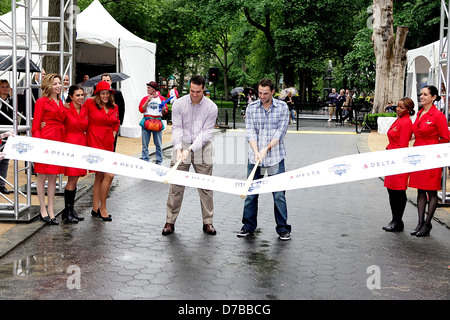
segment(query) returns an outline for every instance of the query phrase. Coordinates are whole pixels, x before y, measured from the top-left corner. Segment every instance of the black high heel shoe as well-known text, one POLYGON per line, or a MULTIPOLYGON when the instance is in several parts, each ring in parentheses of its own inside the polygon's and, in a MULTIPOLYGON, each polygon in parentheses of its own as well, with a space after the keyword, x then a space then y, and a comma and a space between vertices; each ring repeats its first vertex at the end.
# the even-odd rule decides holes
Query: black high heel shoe
POLYGON ((46 216, 45 217, 40 214, 40 219, 45 222, 45 223, 49 225, 51 224, 51 220, 49 216, 48 215, 46 216))
POLYGON ((431 223, 425 223, 416 234, 417 237, 422 237, 429 236, 431 231, 432 227, 431 223))
POLYGON ((103 217, 101 214, 100 209, 98 209, 98 213, 100 218, 104 221, 112 221, 112 219, 111 215, 108 215, 108 217, 103 217))
POLYGON ((50 220, 50 224, 53 225, 59 225, 59 222, 55 219, 57 218, 53 218, 50 220))
POLYGON ((99 208, 97 211, 91 210, 91 215, 94 217, 100 217, 99 210, 99 208))
POLYGON ((409 232, 411 233, 409 234, 413 236, 417 234, 424 224, 424 222, 420 222, 413 231, 409 232))

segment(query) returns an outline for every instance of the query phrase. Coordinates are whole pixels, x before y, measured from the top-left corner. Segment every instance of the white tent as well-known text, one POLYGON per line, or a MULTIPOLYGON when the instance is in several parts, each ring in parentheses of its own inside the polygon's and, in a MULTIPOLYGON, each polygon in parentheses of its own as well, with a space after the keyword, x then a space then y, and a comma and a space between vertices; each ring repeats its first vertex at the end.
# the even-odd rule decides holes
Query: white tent
POLYGON ((155 62, 156 44, 143 40, 130 32, 117 23, 114 19, 104 8, 98 0, 94 0, 87 8, 78 15, 76 25, 77 34, 76 37, 77 44, 76 55, 76 62, 80 62, 92 64, 116 64, 116 69, 130 76, 130 78, 120 83, 125 102, 126 109, 123 124, 121 127, 120 134, 127 137, 138 137, 142 134, 138 123, 142 117, 138 109, 139 101, 147 94, 146 87, 146 83, 155 80, 155 62), (118 64, 114 63, 119 60, 118 64))
MULTIPOLYGON (((78 14, 76 22, 76 62, 94 65, 116 65, 116 72, 123 72, 131 77, 119 84, 125 101, 125 112, 123 124, 120 130, 120 135, 128 137, 139 137, 141 133, 139 122, 142 116, 138 110, 139 101, 147 94, 146 85, 149 81, 155 81, 155 61, 156 45, 140 38, 130 32, 120 25, 105 9, 98 0, 94 0, 84 11, 78 14)), ((12 45, 7 26, 11 26, 11 12, 0 17, 0 45, 12 45)), ((23 35, 25 28, 25 11, 23 7, 18 7, 16 13, 17 19, 18 33, 23 35)), ((34 21, 33 25, 35 29, 32 39, 32 47, 37 48, 39 40, 37 40, 38 22, 34 21)), ((46 43, 47 22, 43 23, 41 45, 46 43)), ((48 16, 48 1, 43 1, 42 16, 48 16)), ((32 16, 39 16, 39 5, 33 5, 32 16)), ((0 50, 0 54, 10 54, 11 50, 0 50)), ((33 55, 32 59, 36 62, 40 59, 33 55)), ((18 55, 22 55, 19 50, 18 55)), ((95 77, 97 74, 90 75, 95 77)))
MULTIPOLYGON (((418 105, 418 97, 422 88, 426 85, 430 84, 435 86, 439 89, 440 78, 439 51, 440 42, 436 41, 422 47, 407 51, 407 79, 405 96, 410 97, 414 102, 417 110, 418 105)), ((444 67, 443 72, 446 73, 446 68, 444 67)))

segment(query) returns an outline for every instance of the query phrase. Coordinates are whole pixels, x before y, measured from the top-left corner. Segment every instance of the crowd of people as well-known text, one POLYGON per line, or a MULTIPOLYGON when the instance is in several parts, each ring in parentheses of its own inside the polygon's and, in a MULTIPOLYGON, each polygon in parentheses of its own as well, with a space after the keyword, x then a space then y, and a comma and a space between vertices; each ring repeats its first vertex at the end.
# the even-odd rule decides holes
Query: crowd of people
POLYGON ((337 126, 338 125, 342 125, 344 122, 353 120, 353 109, 354 95, 354 91, 350 91, 349 89, 341 89, 339 93, 337 93, 335 88, 332 88, 332 92, 329 94, 328 101, 328 109, 329 117, 328 122, 331 122, 334 114, 335 116, 337 126))
MULTIPOLYGON (((123 119, 124 107, 119 108, 116 101, 123 101, 122 94, 111 87, 111 76, 105 73, 91 92, 80 84, 71 86, 57 74, 51 73, 41 78, 41 97, 35 102, 31 133, 33 137, 81 145, 115 152, 118 130, 123 119)), ((148 145, 152 134, 156 149, 156 164, 162 164, 162 131, 164 127, 161 117, 168 112, 167 102, 172 99, 172 139, 173 149, 171 168, 177 163, 177 170, 188 171, 192 165, 196 173, 212 175, 213 165, 212 133, 216 122, 218 109, 215 103, 204 96, 205 82, 203 77, 198 75, 191 77, 189 94, 180 98, 174 85, 167 99, 160 94, 158 84, 153 81, 146 83, 147 95, 143 97, 138 107, 143 116, 141 123, 142 131, 142 161, 149 161, 148 145)), ((270 176, 285 172, 284 160, 286 151, 283 139, 290 121, 294 121, 292 95, 288 95, 284 101, 274 99, 274 83, 269 79, 262 79, 258 86, 258 99, 252 99, 247 107, 245 121, 247 140, 249 144, 247 174, 253 180, 261 178, 266 173, 270 176)), ((436 87, 429 85, 422 89, 420 99, 421 108, 413 124, 410 117, 415 114, 413 101, 407 97, 400 99, 395 107, 390 106, 397 114, 397 118, 387 133, 389 143, 385 149, 407 148, 413 139, 415 146, 450 142, 450 133, 445 115, 434 104, 441 99, 436 87)), ((408 187, 417 188, 418 224, 411 234, 420 237, 429 235, 432 228, 431 222, 438 203, 437 191, 441 189, 442 168, 432 169, 389 176, 385 176, 384 185, 387 189, 392 216, 391 220, 383 229, 389 232, 403 231, 404 225, 402 218, 407 201, 406 192, 408 187)), ((54 203, 57 175, 64 174, 67 178, 64 193, 65 206, 61 219, 74 224, 85 219, 74 210, 74 204, 78 180, 87 174, 87 170, 34 162, 34 170, 37 175, 37 190, 40 206, 40 218, 51 226, 59 224, 55 217, 54 203), (45 199, 46 189, 48 201, 47 207, 45 199)), ((114 175, 106 172, 95 172, 91 215, 110 222, 112 218, 106 205, 107 198, 114 175)), ((180 212, 185 187, 171 184, 166 207, 166 222, 162 231, 162 235, 169 235, 175 231, 175 223, 180 212)), ((273 193, 276 230, 282 240, 290 240, 291 227, 287 222, 287 205, 284 191, 273 193)), ((258 195, 250 195, 245 198, 242 221, 243 225, 237 235, 242 238, 252 235, 257 227, 258 195)), ((330 96, 330 116, 336 114, 340 123, 351 117, 352 98, 353 92, 341 90, 338 95, 334 88, 330 96)), ((213 224, 214 207, 212 190, 198 189, 201 204, 203 231, 211 235, 217 234, 213 224)), ((0 163, 0 192, 8 193, 4 185, 9 161, 2 159, 0 163)), ((0 101, 10 103, 9 84, 6 80, 0 80, 0 101)), ((8 132, 1 135, 2 140, 14 133, 8 132)))

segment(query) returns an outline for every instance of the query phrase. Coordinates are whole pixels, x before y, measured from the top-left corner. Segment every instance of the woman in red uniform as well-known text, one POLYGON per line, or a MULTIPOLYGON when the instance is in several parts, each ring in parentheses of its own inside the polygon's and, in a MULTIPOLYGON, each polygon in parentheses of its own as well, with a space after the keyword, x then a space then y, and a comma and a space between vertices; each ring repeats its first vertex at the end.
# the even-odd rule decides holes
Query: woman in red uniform
MULTIPOLYGON (((87 143, 89 147, 97 148, 109 151, 114 151, 114 142, 119 126, 119 116, 118 107, 114 104, 113 93, 115 92, 106 81, 101 81, 96 85, 95 95, 92 99, 88 99, 84 104, 88 110, 89 123, 87 133, 87 143)), ((106 201, 114 175, 110 173, 96 172, 93 190, 93 202, 92 215, 101 218, 105 221, 112 221, 111 216, 107 213, 106 201)))
MULTIPOLYGON (((64 123, 66 115, 66 110, 63 105, 60 97, 62 86, 61 77, 56 74, 48 74, 42 81, 41 87, 42 91, 42 97, 36 100, 32 126, 32 137, 64 142, 65 138, 65 134, 64 123)), ((56 183, 57 175, 64 173, 64 167, 38 163, 34 163, 34 171, 38 174, 37 181, 37 191, 40 204, 40 217, 48 224, 58 225, 59 224, 54 215, 54 200, 56 188, 56 183), (47 196, 48 194, 48 211, 46 210, 45 201, 45 182, 48 178, 47 196)))
MULTIPOLYGON (((414 146, 419 146, 443 143, 448 143, 450 139, 450 134, 447 124, 447 120, 444 114, 435 107, 434 102, 440 100, 439 92, 435 86, 425 86, 421 91, 420 102, 423 107, 418 113, 417 117, 413 125, 413 130, 415 137, 415 141, 414 146)), ((419 237, 428 236, 432 227, 431 222, 438 203, 437 191, 441 189, 441 180, 442 168, 437 168, 410 173, 409 187, 418 189, 417 199, 418 217, 418 226, 410 233, 419 237), (425 209, 428 201, 428 213, 425 220, 425 209)))
MULTIPOLYGON (((384 230, 390 232, 403 231, 404 225, 402 218, 407 202, 406 190, 408 185, 408 181, 409 173, 387 176, 385 176, 384 185, 387 189, 389 195, 389 199, 392 215, 392 219, 386 227, 383 227, 384 230)), ((391 149, 404 148, 408 147, 411 139, 413 130, 410 115, 415 115, 414 106, 414 102, 409 98, 406 97, 399 100, 396 107, 397 119, 391 126, 387 133, 389 143, 386 148, 387 150, 391 149)))
MULTIPOLYGON (((68 90, 67 104, 65 106, 67 115, 65 121, 65 142, 85 146, 87 145, 86 132, 88 125, 88 115, 87 108, 82 105, 84 101, 84 91, 79 85, 72 85, 68 90)), ((78 168, 66 167, 65 170, 65 174, 68 178, 65 188, 64 196, 65 204, 65 208, 62 214, 62 219, 74 223, 84 220, 84 217, 78 216, 74 209, 74 205, 77 183, 80 176, 84 176, 87 174, 87 170, 78 168)))

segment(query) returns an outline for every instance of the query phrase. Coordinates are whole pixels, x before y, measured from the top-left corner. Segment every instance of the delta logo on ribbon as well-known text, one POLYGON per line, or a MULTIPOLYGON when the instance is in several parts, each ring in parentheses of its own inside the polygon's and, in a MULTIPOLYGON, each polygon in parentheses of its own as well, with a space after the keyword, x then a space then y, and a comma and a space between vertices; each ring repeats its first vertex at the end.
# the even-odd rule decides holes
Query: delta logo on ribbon
POLYGON ((258 189, 262 187, 260 186, 267 184, 267 181, 261 180, 259 181, 253 181, 250 186, 248 190, 250 192, 258 189))
POLYGON ((351 165, 343 163, 344 164, 340 164, 334 165, 335 166, 329 168, 330 173, 331 172, 333 172, 337 175, 341 176, 347 173, 348 169, 349 171, 351 167, 351 165))
POLYGON ((82 159, 84 159, 90 164, 94 164, 105 161, 104 160, 104 159, 98 155, 94 154, 90 154, 82 156, 82 159))
POLYGON ((425 156, 423 155, 417 154, 413 154, 415 155, 409 155, 406 157, 405 157, 402 159, 404 163, 408 163, 415 166, 418 164, 420 164, 424 159, 425 161, 425 156))
POLYGON ((31 144, 22 142, 18 142, 20 143, 14 144, 12 145, 12 149, 16 150, 19 154, 25 153, 32 150, 34 148, 31 144))
POLYGON ((157 175, 161 177, 163 177, 167 175, 169 171, 169 170, 165 169, 167 168, 162 167, 160 168, 155 168, 157 169, 152 168, 151 171, 155 173, 157 175))

